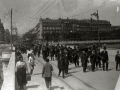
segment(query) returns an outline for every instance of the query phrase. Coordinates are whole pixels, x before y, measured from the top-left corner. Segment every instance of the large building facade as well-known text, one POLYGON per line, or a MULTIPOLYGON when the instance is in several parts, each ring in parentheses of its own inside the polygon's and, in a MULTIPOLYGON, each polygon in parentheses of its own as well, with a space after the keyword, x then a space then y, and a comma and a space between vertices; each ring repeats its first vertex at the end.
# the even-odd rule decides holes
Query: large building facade
MULTIPOLYGON (((51 19, 48 18, 44 19, 41 18, 39 22, 40 27, 39 25, 40 34, 42 39, 48 41, 70 41, 74 40, 75 42, 75 40, 79 41, 84 40, 97 40, 98 38, 98 30, 101 35, 104 32, 108 33, 112 30, 111 27, 111 23, 109 21, 103 20, 99 20, 99 23, 97 20, 87 19, 82 20, 72 19, 66 18, 68 19, 62 19, 60 18, 55 20, 51 19)), ((103 37, 99 38, 102 39, 102 38, 103 37)))

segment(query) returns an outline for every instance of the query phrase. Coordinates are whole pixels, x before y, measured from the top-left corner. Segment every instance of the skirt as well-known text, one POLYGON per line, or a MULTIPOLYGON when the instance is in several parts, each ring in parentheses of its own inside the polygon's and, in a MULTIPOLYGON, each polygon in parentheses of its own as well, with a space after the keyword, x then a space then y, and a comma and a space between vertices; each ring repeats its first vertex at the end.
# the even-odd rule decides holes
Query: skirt
POLYGON ((18 67, 17 74, 17 81, 19 86, 22 86, 27 84, 26 75, 26 69, 23 67, 19 68, 18 67))

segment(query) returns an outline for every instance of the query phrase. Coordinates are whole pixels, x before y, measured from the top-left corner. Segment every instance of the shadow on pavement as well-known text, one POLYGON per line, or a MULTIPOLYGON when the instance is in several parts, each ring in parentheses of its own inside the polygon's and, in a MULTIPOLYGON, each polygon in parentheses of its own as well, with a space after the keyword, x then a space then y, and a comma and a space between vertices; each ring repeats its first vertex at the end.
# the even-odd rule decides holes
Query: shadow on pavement
POLYGON ((69 75, 65 76, 65 78, 72 76, 73 75, 67 74, 69 75))
POLYGON ((36 88, 41 85, 32 85, 30 86, 26 86, 26 89, 24 90, 27 90, 29 88, 36 88))
MULTIPOLYGON (((60 87, 57 86, 52 86, 50 89, 50 90, 55 90, 55 89, 60 88, 60 87)), ((62 87, 61 87, 62 88, 62 87)))
POLYGON ((81 70, 77 71, 69 72, 70 73, 75 73, 80 71, 81 70))
POLYGON ((60 87, 60 89, 64 89, 64 87, 60 87))
POLYGON ((39 75, 43 73, 34 73, 36 74, 32 74, 35 75, 39 75))

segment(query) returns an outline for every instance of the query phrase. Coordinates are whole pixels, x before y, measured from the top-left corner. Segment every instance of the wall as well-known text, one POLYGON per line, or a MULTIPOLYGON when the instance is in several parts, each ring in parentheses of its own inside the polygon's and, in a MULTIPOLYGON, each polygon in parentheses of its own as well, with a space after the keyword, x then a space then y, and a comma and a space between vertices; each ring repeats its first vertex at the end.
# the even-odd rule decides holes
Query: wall
POLYGON ((10 57, 9 63, 7 68, 8 69, 4 71, 4 79, 1 90, 15 90, 15 52, 12 52, 11 55, 11 59, 10 57))

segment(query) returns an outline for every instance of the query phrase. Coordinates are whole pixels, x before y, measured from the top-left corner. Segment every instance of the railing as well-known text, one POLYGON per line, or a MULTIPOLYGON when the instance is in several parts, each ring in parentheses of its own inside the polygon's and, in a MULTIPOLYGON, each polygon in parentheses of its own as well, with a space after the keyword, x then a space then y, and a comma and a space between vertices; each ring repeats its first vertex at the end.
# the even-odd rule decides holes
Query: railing
MULTIPOLYGON (((91 44, 95 42, 96 43, 98 43, 98 40, 95 40, 91 41, 59 41, 59 44, 91 44)), ((101 40, 100 43, 120 43, 120 40, 101 40)), ((58 44, 58 42, 50 42, 48 43, 54 44, 58 44)))

